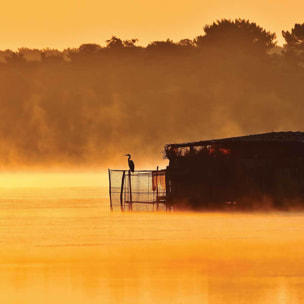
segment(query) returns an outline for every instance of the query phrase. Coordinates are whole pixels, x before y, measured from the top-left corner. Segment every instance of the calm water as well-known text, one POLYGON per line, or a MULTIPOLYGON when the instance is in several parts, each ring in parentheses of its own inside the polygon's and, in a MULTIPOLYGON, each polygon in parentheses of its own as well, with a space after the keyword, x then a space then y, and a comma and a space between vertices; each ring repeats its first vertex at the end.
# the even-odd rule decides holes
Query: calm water
POLYGON ((300 213, 239 214, 235 213, 216 213, 202 214, 180 213, 154 214, 111 214, 109 211, 106 188, 88 188, 36 189, 14 189, 0 190, 0 303, 66 303, 218 303, 304 303, 304 214, 300 213))

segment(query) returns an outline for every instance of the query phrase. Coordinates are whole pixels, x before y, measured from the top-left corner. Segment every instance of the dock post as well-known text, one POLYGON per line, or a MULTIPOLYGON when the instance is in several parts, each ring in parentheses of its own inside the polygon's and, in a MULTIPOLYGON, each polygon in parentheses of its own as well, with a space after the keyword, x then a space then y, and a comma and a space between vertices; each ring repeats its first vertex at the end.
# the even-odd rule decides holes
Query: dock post
POLYGON ((129 210, 131 211, 133 210, 132 201, 132 194, 131 179, 131 170, 129 170, 129 191, 130 195, 129 210))
POLYGON ((111 171, 112 170, 108 169, 109 183, 109 190, 110 206, 110 211, 113 211, 112 201, 112 197, 111 193, 112 195, 111 180, 111 171))
POLYGON ((124 183, 125 175, 125 171, 123 171, 121 186, 120 199, 121 211, 124 211, 123 200, 123 195, 124 183))
POLYGON ((156 172, 157 170, 156 177, 156 211, 159 211, 159 198, 158 183, 158 172, 159 168, 157 165, 157 169, 156 172))

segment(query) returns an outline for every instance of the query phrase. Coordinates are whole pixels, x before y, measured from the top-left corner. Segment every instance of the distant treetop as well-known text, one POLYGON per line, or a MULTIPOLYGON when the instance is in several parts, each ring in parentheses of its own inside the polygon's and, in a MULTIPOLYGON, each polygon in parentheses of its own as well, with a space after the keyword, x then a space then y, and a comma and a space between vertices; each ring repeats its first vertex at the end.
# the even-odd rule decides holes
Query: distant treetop
POLYGON ((122 40, 119 38, 115 36, 112 36, 111 39, 107 40, 106 41, 106 47, 109 48, 116 48, 131 47, 135 47, 136 42, 138 42, 138 39, 134 39, 122 40))
POLYGON ((258 50, 262 50, 264 51, 275 46, 276 44, 276 37, 275 33, 271 33, 256 24, 243 19, 235 19, 234 21, 227 19, 221 19, 223 20, 218 20, 210 25, 206 25, 204 28, 205 36, 198 36, 196 39, 196 43, 198 47, 211 46, 217 47, 222 46, 226 48, 234 48, 232 49, 245 48, 258 50))
POLYGON ((284 38, 286 42, 285 46, 290 47, 304 48, 304 23, 302 24, 295 24, 294 28, 292 28, 291 32, 287 31, 282 31, 282 35, 284 38))

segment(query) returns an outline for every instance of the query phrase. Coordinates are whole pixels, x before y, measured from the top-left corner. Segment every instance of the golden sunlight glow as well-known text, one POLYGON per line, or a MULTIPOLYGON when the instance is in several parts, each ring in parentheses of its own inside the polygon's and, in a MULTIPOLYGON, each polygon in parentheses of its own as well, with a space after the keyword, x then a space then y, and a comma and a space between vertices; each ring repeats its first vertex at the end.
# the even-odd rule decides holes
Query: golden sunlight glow
POLYGON ((108 177, 106 173, 102 173, 38 173, 0 173, 0 189, 3 188, 46 188, 69 187, 103 187, 107 186, 108 181, 108 177))
POLYGON ((139 44, 144 45, 155 40, 163 40, 169 38, 177 41, 183 38, 192 38, 203 33, 203 26, 221 18, 245 18, 257 23, 269 30, 277 33, 279 44, 283 43, 281 35, 281 30, 290 30, 296 22, 303 22, 303 16, 304 2, 299 0, 287 1, 265 1, 261 0, 253 1, 228 1, 222 0, 214 1, 206 0, 202 1, 196 0, 187 1, 175 0, 162 1, 158 0, 148 2, 135 0, 126 1, 122 0, 104 1, 91 0, 83 1, 60 0, 48 1, 40 1, 34 0, 24 1, 19 0, 2 2, 0 14, 1 34, 1 40, 0 49, 16 49, 20 47, 41 48, 47 47, 63 49, 69 47, 77 47, 83 43, 93 42, 102 44, 113 35, 118 36, 123 39, 138 38, 139 44))

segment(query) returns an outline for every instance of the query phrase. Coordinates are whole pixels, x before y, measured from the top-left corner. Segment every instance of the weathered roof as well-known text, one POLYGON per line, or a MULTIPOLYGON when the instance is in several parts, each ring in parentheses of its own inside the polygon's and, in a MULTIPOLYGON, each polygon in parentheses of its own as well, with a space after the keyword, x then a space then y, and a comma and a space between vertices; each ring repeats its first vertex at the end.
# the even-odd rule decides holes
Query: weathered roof
POLYGON ((177 148, 180 147, 184 147, 197 146, 206 145, 214 143, 218 143, 241 142, 304 142, 304 132, 296 131, 298 132, 289 131, 287 132, 274 132, 258 134, 249 135, 245 136, 235 137, 219 139, 207 140, 202 141, 185 143, 175 144, 168 144, 167 147, 177 148))

